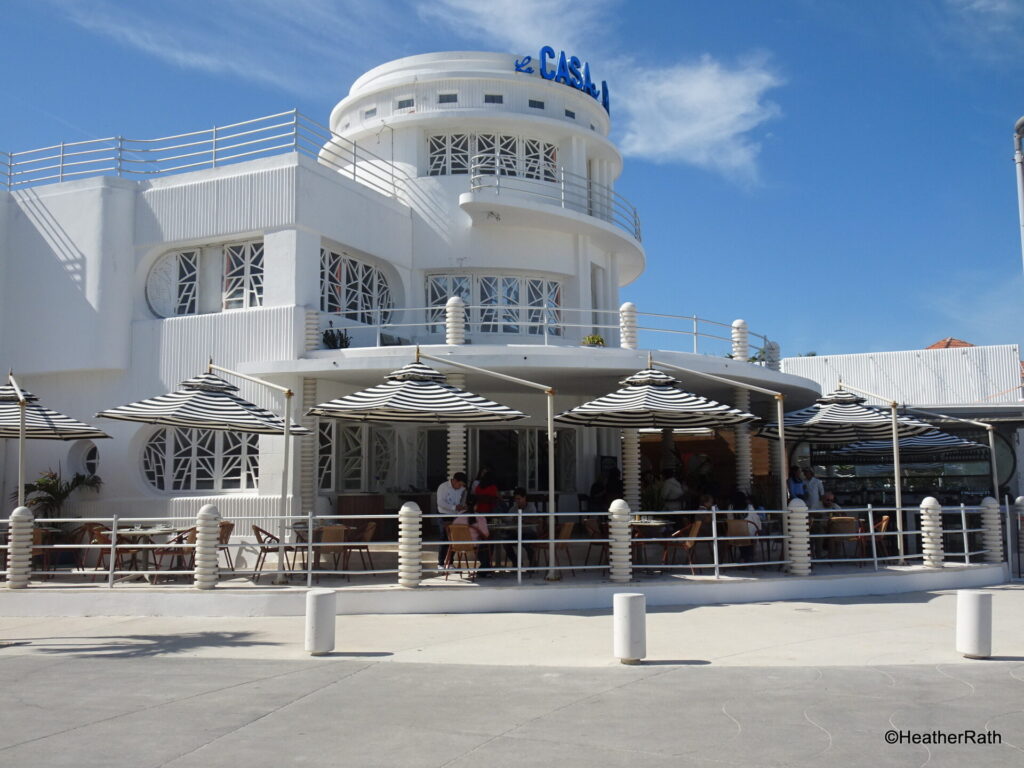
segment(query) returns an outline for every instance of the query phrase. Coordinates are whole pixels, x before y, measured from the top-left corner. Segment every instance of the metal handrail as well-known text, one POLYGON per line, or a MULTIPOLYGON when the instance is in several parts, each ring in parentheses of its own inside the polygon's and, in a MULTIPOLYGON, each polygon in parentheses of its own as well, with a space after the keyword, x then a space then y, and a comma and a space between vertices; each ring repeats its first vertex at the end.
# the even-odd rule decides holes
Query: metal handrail
POLYGON ((608 222, 629 233, 638 241, 642 241, 639 216, 636 209, 631 203, 608 186, 595 182, 587 177, 567 170, 563 167, 540 163, 535 167, 527 167, 514 158, 504 158, 488 153, 471 156, 469 170, 471 191, 490 189, 500 195, 503 189, 544 201, 562 208, 586 214, 608 222))

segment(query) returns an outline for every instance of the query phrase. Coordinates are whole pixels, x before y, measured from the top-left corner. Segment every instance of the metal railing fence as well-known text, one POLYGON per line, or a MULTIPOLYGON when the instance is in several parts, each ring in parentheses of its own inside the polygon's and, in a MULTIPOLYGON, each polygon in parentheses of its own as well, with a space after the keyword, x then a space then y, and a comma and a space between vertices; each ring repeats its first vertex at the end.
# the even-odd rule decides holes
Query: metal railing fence
MULTIPOLYGON (((551 345, 579 345, 584 337, 594 334, 602 336, 607 346, 616 347, 620 331, 619 310, 521 304, 466 304, 466 343, 505 343, 551 345)), ((331 328, 346 335, 350 347, 409 345, 420 343, 442 343, 445 330, 445 305, 424 307, 385 307, 336 312, 319 311, 319 329, 321 334, 331 328)), ((636 312, 638 320, 648 319, 636 329, 646 335, 649 346, 698 354, 729 355, 732 349, 731 324, 692 315, 636 312)), ((764 362, 769 341, 763 334, 750 333, 753 360, 764 362)))

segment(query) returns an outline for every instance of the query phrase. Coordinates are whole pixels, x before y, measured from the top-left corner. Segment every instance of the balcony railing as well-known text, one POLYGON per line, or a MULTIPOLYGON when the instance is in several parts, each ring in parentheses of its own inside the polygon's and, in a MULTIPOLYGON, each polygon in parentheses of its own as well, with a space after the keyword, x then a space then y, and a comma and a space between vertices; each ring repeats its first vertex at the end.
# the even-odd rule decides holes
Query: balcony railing
POLYGON ((490 154, 474 156, 471 161, 470 176, 470 188, 473 192, 491 190, 498 196, 519 197, 589 215, 612 224, 628 233, 638 241, 642 240, 639 216, 635 208, 627 200, 610 188, 578 174, 567 171, 564 167, 556 167, 540 163, 535 166, 518 167, 503 162, 503 158, 490 154))
MULTIPOLYGON (((601 336, 605 346, 619 346, 622 318, 619 310, 610 310, 524 305, 475 304, 465 306, 465 340, 471 344, 531 344, 561 346, 579 346, 587 336, 601 336)), ((367 309, 356 312, 320 313, 320 334, 332 328, 336 336, 345 335, 344 347, 364 347, 443 343, 445 339, 446 307, 441 306, 407 308, 367 309)), ((635 312, 635 327, 642 347, 724 356, 732 353, 732 324, 695 316, 635 312)), ((749 350, 752 362, 764 362, 777 353, 766 336, 749 331, 749 350)))

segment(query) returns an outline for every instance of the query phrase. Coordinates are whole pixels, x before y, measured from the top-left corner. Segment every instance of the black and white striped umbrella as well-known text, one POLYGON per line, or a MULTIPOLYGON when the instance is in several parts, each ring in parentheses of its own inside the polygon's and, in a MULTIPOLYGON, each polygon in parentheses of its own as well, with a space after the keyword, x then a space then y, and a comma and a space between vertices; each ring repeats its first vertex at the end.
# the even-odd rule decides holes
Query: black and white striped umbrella
MULTIPOLYGON (((956 450, 968 450, 981 449, 988 450, 988 446, 934 429, 932 431, 913 436, 902 438, 897 442, 902 455, 920 455, 945 452, 956 450)), ((860 441, 846 446, 835 452, 839 454, 887 454, 892 452, 893 445, 891 440, 860 441)))
MULTIPOLYGON (((813 443, 848 443, 889 438, 891 446, 893 424, 890 409, 865 404, 865 398, 846 390, 838 390, 818 399, 815 405, 785 414, 783 422, 786 438, 813 443)), ((897 426, 899 437, 909 437, 936 430, 933 425, 908 416, 897 416, 897 426)), ((778 440, 778 423, 768 423, 758 431, 761 436, 778 440)))
MULTIPOLYGON (((22 388, 22 393, 27 403, 25 407, 25 439, 63 440, 98 439, 111 437, 101 430, 40 405, 36 396, 22 388)), ((18 439, 20 435, 20 410, 18 397, 13 385, 0 386, 0 438, 18 439)))
POLYGON ((602 427, 616 427, 624 429, 622 444, 622 459, 624 498, 632 511, 640 511, 640 471, 641 457, 637 429, 642 428, 704 427, 709 428, 733 426, 750 422, 759 418, 753 415, 684 390, 676 379, 658 370, 649 367, 621 381, 623 388, 558 415, 554 420, 568 424, 602 427))
POLYGON ((386 383, 320 404, 309 410, 307 415, 361 421, 434 423, 475 423, 512 421, 527 417, 524 413, 447 384, 444 374, 420 362, 413 362, 386 376, 386 383))
MULTIPOLYGON (((96 415, 105 418, 177 427, 278 435, 283 434, 285 422, 281 417, 236 395, 239 388, 211 373, 205 373, 182 382, 181 389, 171 393, 102 411, 96 415)), ((290 427, 291 435, 309 435, 310 430, 293 422, 290 427)))
POLYGON ((707 428, 730 426, 756 421, 756 416, 683 390, 678 381, 663 372, 653 369, 645 369, 623 380, 622 389, 576 407, 555 417, 561 423, 590 426, 628 428, 702 427, 707 428))

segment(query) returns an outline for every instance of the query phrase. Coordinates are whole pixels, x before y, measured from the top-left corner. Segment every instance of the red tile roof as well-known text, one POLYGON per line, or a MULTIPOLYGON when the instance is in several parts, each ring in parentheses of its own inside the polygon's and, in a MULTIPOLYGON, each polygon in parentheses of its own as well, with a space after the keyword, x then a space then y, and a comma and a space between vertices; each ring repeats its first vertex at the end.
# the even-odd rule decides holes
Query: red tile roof
POLYGON ((947 337, 925 348, 928 349, 941 349, 952 348, 973 347, 974 345, 965 341, 951 337, 947 337))

